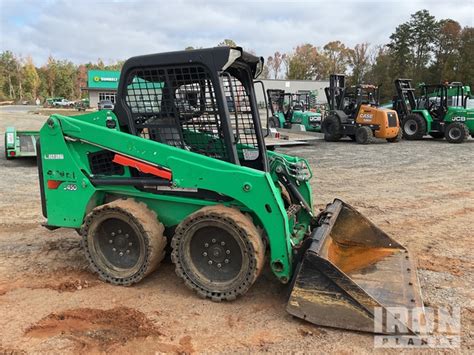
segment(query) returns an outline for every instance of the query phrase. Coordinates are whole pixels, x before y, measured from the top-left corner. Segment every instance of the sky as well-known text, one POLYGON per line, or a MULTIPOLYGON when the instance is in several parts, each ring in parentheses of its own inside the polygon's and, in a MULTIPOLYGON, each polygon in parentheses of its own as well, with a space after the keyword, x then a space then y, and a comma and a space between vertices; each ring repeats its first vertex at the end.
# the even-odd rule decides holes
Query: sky
POLYGON ((0 51, 9 50, 24 57, 31 56, 37 66, 43 65, 50 54, 59 59, 67 59, 77 64, 102 59, 106 64, 137 55, 177 50, 181 50, 188 46, 201 47, 213 47, 226 38, 232 39, 239 45, 252 50, 265 58, 277 51, 290 53, 298 44, 309 43, 321 47, 329 41, 338 40, 350 46, 365 42, 375 45, 388 43, 390 35, 398 25, 409 20, 410 15, 421 9, 428 9, 437 19, 448 18, 456 20, 463 26, 474 26, 474 0, 378 0, 353 1, 345 0, 283 1, 255 0, 251 1, 225 0, 168 0, 164 1, 140 0, 85 0, 67 1, 45 0, 0 0, 0 51))

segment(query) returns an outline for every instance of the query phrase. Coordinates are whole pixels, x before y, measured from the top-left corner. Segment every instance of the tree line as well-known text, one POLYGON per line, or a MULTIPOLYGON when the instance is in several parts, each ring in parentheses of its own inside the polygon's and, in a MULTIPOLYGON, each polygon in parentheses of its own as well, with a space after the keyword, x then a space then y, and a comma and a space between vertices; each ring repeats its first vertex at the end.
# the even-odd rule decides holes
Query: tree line
POLYGON ((393 80, 397 78, 410 78, 415 83, 438 83, 460 81, 472 87, 474 83, 474 27, 463 27, 457 22, 451 19, 438 20, 425 9, 412 14, 408 21, 398 26, 389 38, 389 42, 383 45, 372 45, 368 42, 357 44, 352 48, 339 41, 332 41, 320 47, 307 43, 299 45, 290 53, 277 52, 267 58, 263 75, 267 78, 310 80, 327 80, 331 73, 346 74, 350 84, 368 83, 382 85, 380 89, 382 99, 390 99, 394 92, 393 80))
MULTIPOLYGON (((301 44, 288 53, 276 52, 267 58, 262 74, 262 78, 297 80, 328 80, 330 73, 346 74, 350 84, 368 83, 381 85, 381 97, 386 100, 393 96, 393 80, 400 77, 413 79, 414 83, 434 83, 458 81, 474 86, 474 27, 464 26, 451 19, 438 20, 425 9, 412 14, 408 21, 397 26, 385 45, 373 45, 367 42, 357 44, 352 48, 337 40, 329 42, 321 47, 308 43, 301 44)), ((100 58, 96 63, 90 63, 77 65, 67 60, 59 60, 50 56, 44 66, 36 67, 30 57, 23 58, 5 50, 0 56, 0 101, 9 100, 34 100, 38 98, 61 96, 69 98, 79 98, 83 95, 81 88, 87 87, 87 71, 92 69, 113 70, 121 70, 123 60, 107 66, 100 58)), ((217 45, 237 45, 232 39, 225 39, 217 45)), ((196 48, 189 46, 185 50, 192 50, 196 48)))
POLYGON ((35 101, 37 97, 42 100, 49 97, 63 97, 73 99, 77 99, 82 97, 86 94, 80 89, 87 87, 87 72, 94 69, 103 70, 120 70, 123 64, 123 60, 110 65, 105 65, 101 59, 98 59, 96 63, 89 62, 89 63, 77 65, 70 61, 66 60, 57 60, 50 55, 45 65, 36 68, 31 57, 22 58, 7 50, 0 54, 0 101, 14 100, 15 101, 35 101))

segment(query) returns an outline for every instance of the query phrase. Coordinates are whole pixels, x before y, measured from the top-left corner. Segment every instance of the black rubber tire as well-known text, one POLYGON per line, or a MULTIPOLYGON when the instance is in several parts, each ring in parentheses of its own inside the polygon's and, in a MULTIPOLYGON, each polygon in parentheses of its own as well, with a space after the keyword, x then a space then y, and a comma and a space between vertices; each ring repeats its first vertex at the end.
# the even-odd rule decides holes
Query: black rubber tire
POLYGON ((155 213, 149 209, 144 203, 138 202, 133 199, 121 199, 94 208, 85 218, 81 231, 83 248, 92 270, 98 274, 101 280, 117 285, 129 286, 140 281, 158 267, 165 254, 166 238, 163 234, 164 226, 159 222, 155 213), (118 266, 112 259, 121 253, 119 260, 126 261, 136 259, 135 264, 128 266, 118 266), (104 228, 111 225, 117 228, 124 226, 124 231, 118 230, 109 236, 104 234, 104 228), (139 247, 137 252, 130 247, 129 240, 136 241, 139 247), (126 231, 131 232, 130 238, 126 231), (115 250, 111 254, 112 246, 115 250), (113 256, 106 256, 107 252, 113 256), (125 255, 125 259, 120 259, 125 255))
POLYGON ((445 136, 446 140, 450 143, 462 143, 468 138, 469 134, 469 130, 467 126, 463 123, 461 122, 451 122, 446 128, 445 132, 445 136))
POLYGON ((322 125, 322 132, 324 133, 324 137, 325 141, 331 142, 335 142, 340 140, 342 137, 342 125, 339 118, 337 116, 333 115, 329 115, 323 120, 322 125))
POLYGON ((274 116, 273 116, 269 118, 268 127, 271 128, 280 128, 280 122, 278 118, 274 116))
POLYGON ((356 135, 355 133, 356 142, 359 144, 368 144, 373 143, 374 139, 374 137, 373 132, 371 128, 366 126, 361 126, 356 129, 356 135))
POLYGON ((387 142, 391 143, 395 143, 399 142, 402 138, 403 133, 401 128, 400 128, 398 133, 397 136, 396 136, 392 138, 386 138, 387 142))
POLYGON ((406 118, 403 121, 402 126, 403 134, 403 138, 409 140, 421 140, 426 133, 427 129, 427 125, 425 119, 421 115, 417 114, 408 114, 406 118))
POLYGON ((445 136, 443 132, 430 132, 429 135, 434 139, 443 139, 445 136))
POLYGON ((233 300, 246 293, 258 277, 263 267, 264 261, 265 247, 262 239, 257 229, 249 217, 242 214, 239 210, 220 205, 216 205, 203 208, 191 214, 178 225, 171 243, 172 247, 171 257, 175 267, 176 274, 183 279, 186 286, 204 298, 208 298, 214 301, 233 300), (224 235, 226 239, 225 248, 230 248, 224 251, 221 240, 224 235), (205 230, 203 228, 214 228, 214 234, 209 233, 213 229, 205 230), (200 239, 194 239, 195 234, 200 239), (234 254, 229 250, 234 249, 234 254), (235 252, 236 248, 241 252, 235 252))

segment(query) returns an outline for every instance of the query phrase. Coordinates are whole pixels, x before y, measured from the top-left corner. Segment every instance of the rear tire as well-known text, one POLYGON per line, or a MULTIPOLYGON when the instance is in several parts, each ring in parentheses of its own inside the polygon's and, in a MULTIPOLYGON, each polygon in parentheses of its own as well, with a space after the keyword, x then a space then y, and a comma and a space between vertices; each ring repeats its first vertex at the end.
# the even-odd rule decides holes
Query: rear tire
POLYGON ((324 134, 324 139, 329 142, 335 142, 340 140, 342 136, 341 132, 342 130, 342 126, 340 120, 337 116, 334 115, 330 115, 323 120, 322 125, 322 131, 324 134))
POLYGON ((176 268, 177 275, 183 279, 187 287, 194 291, 203 298, 209 298, 214 301, 233 300, 237 297, 246 293, 258 277, 262 269, 264 261, 265 248, 261 237, 252 221, 238 210, 220 205, 216 205, 202 208, 190 215, 178 225, 171 243, 173 250, 171 256, 176 268))
POLYGON ((269 118, 269 122, 268 127, 271 128, 280 128, 280 122, 278 118, 274 116, 273 116, 269 118))
POLYGON ((373 142, 373 138, 374 138, 372 129, 369 127, 365 126, 361 126, 356 129, 356 133, 355 138, 356 136, 356 142, 359 144, 368 144, 373 142))
POLYGON ((426 133, 427 127, 425 119, 421 115, 417 114, 409 114, 405 119, 402 126, 403 128, 403 138, 409 140, 421 140, 426 133))
POLYGON ((445 131, 445 136, 446 140, 450 143, 462 143, 468 138, 469 134, 469 130, 467 126, 463 123, 459 122, 451 122, 447 127, 445 131))
POLYGON ((156 214, 147 207, 144 203, 140 203, 132 199, 126 199, 115 201, 95 208, 86 216, 81 231, 83 238, 83 246, 87 258, 93 271, 97 272, 101 280, 117 285, 129 286, 140 281, 158 267, 165 254, 166 238, 163 234, 164 228, 157 218, 156 214))

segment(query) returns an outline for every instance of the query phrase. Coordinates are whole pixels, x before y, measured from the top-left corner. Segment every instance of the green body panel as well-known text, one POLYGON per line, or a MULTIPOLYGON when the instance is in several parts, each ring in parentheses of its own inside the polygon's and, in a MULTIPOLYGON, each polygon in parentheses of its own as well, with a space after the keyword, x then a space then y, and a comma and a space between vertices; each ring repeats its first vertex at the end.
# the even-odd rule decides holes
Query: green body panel
MULTIPOLYGON (((448 107, 448 109, 443 119, 444 125, 446 125, 452 122, 462 122, 468 127, 470 134, 474 134, 474 109, 454 106, 448 107)), ((427 124, 427 134, 433 131, 432 127, 433 119, 428 110, 424 109, 421 110, 417 109, 412 111, 413 112, 423 116, 427 124)))
POLYGON ((280 127, 284 127, 285 123, 285 117, 283 112, 279 111, 276 114, 276 116, 278 119, 280 123, 280 127))
POLYGON ((470 134, 474 134, 474 109, 470 108, 458 107, 448 107, 448 110, 444 118, 444 122, 448 123, 455 122, 462 122, 468 127, 470 134))
MULTIPOLYGON (((290 122, 292 124, 300 124, 304 126, 306 131, 321 132, 321 113, 318 113, 310 111, 302 111, 298 110, 294 111, 290 122), (316 118, 318 122, 315 126, 311 121, 316 118)), ((280 123, 280 127, 285 127, 285 122, 286 124, 284 113, 280 111, 275 114, 280 123)))
POLYGON ((316 112, 308 111, 302 111, 298 110, 293 112, 291 123, 294 124, 300 124, 305 127, 306 131, 310 131, 319 132, 321 131, 321 114, 316 112), (318 120, 316 125, 314 122, 313 120, 318 120))
MULTIPOLYGON (((311 215, 302 208, 293 219, 288 218, 275 171, 279 164, 293 163, 303 160, 268 151, 272 171, 265 172, 230 163, 122 132, 117 128, 110 129, 105 126, 107 120, 117 120, 111 112, 102 111, 79 116, 71 117, 52 115, 40 131, 44 194, 48 225, 60 227, 79 228, 82 224, 84 218, 94 207, 108 202, 118 197, 132 197, 145 203, 157 213, 161 222, 167 227, 175 226, 191 213, 204 206, 219 203, 237 208, 251 215, 255 224, 261 227, 267 236, 270 244, 272 270, 282 282, 287 282, 292 274, 292 248, 308 234, 311 215), (159 194, 140 190, 132 186, 94 186, 89 179, 91 174, 87 154, 106 149, 138 160, 169 169, 172 173, 173 188, 202 189, 216 192, 229 198, 226 202, 222 202, 186 197, 159 194), (57 189, 48 189, 48 180, 62 181, 57 189)), ((308 181, 298 181, 292 178, 299 191, 309 205, 312 206, 311 191, 308 181)), ((184 132, 194 139, 205 139, 206 135, 200 132, 184 132)), ((131 176, 127 166, 120 177, 131 176)))
POLYGON ((39 131, 18 131, 13 127, 7 127, 5 134, 5 154, 8 158, 31 157, 36 157, 36 141, 39 136, 39 131))

